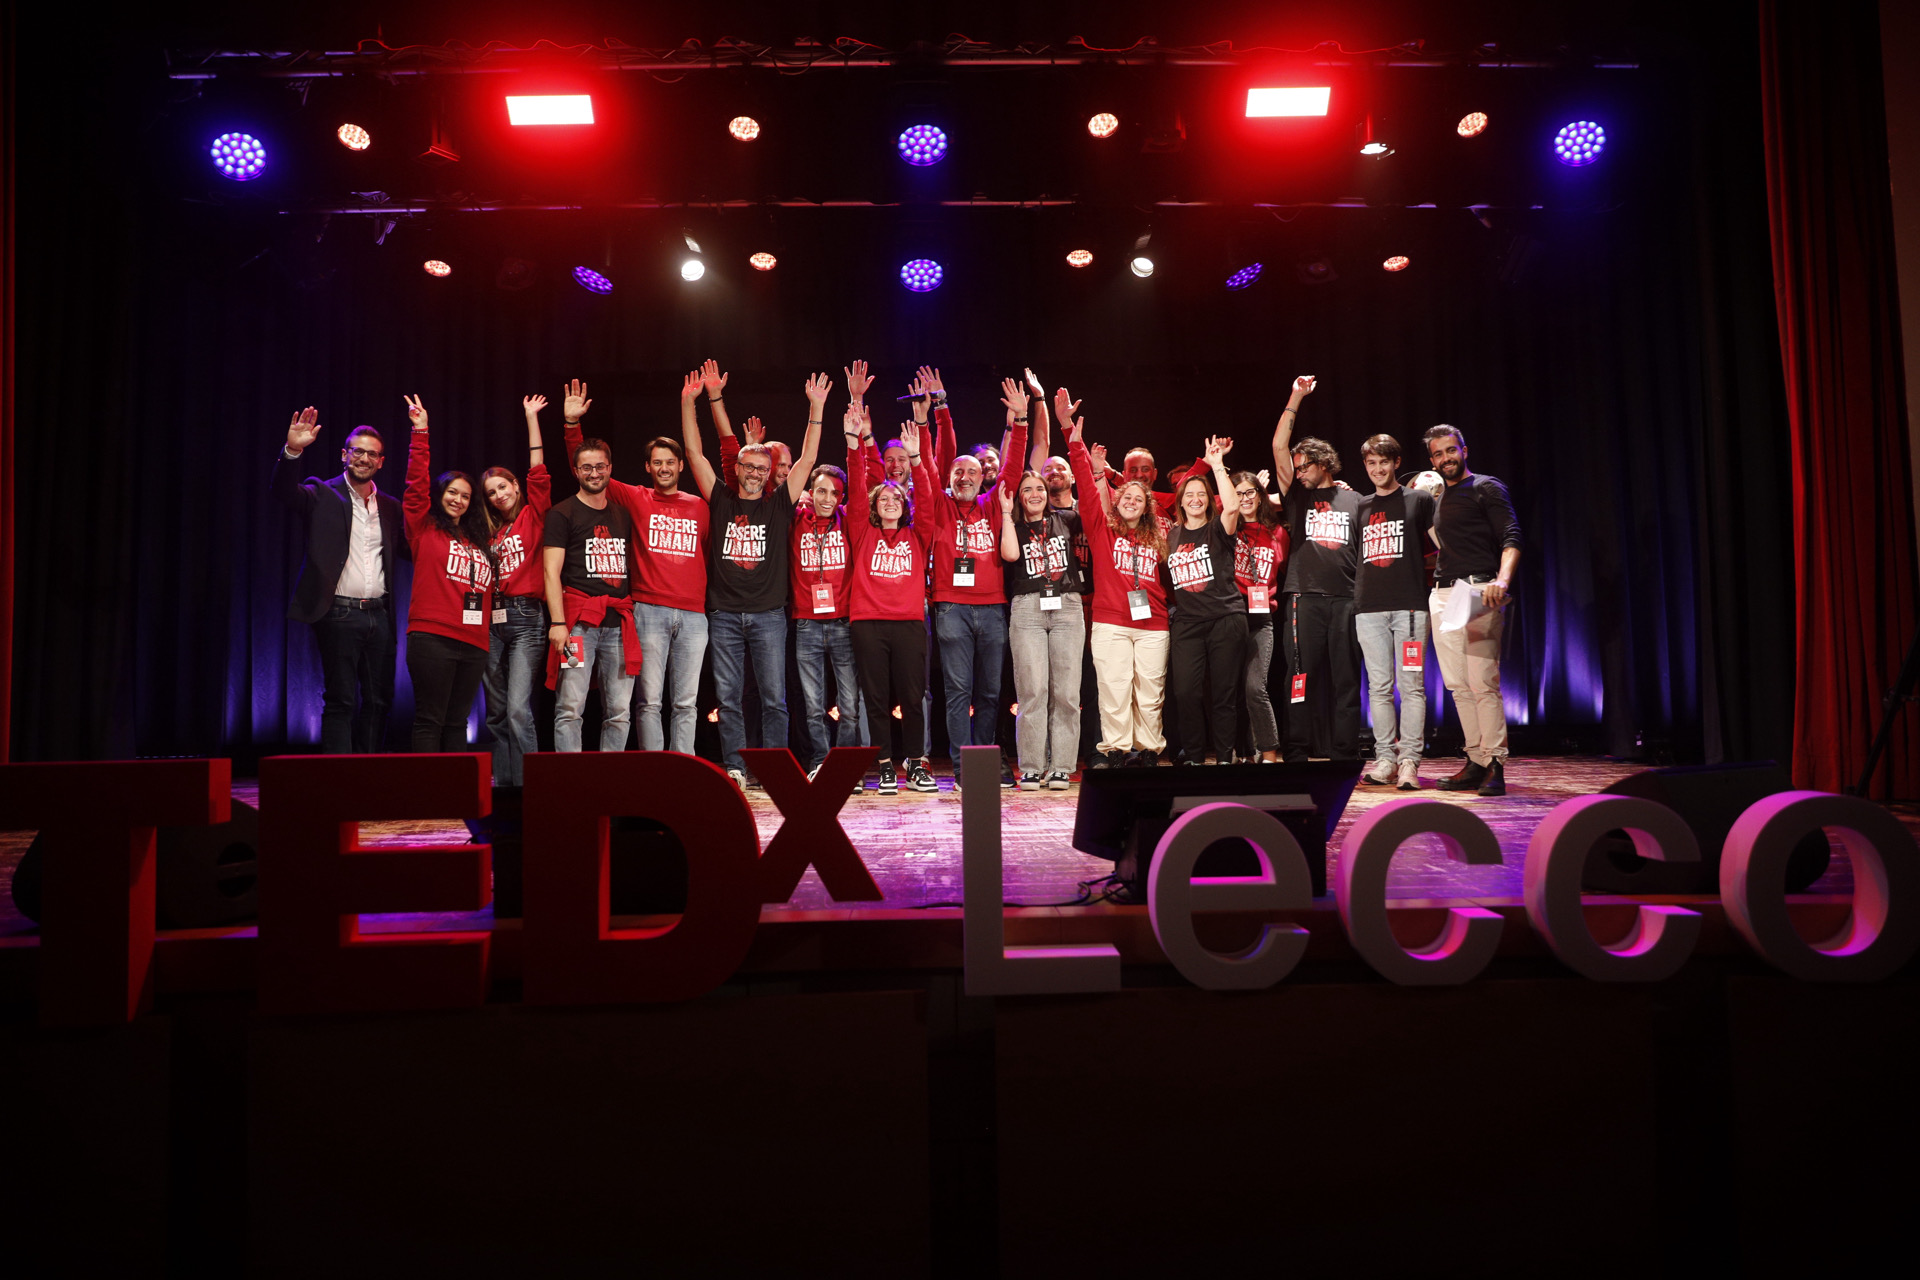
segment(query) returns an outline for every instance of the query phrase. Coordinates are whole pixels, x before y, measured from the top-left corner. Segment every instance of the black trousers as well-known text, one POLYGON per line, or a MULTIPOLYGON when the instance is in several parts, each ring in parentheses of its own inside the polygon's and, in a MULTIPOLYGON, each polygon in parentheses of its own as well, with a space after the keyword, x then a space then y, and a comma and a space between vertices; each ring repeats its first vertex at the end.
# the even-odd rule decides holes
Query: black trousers
POLYGON ((464 752, 470 750, 466 737, 466 723, 487 666, 488 650, 430 632, 410 631, 407 646, 407 667, 414 691, 415 711, 411 734, 411 749, 415 752, 464 752))
POLYGON ((1361 723, 1361 667, 1354 629, 1354 602, 1352 598, 1298 593, 1284 595, 1284 611, 1279 620, 1288 676, 1282 758, 1290 763, 1309 760, 1314 716, 1309 708, 1329 707, 1331 730, 1328 745, 1332 760, 1358 760, 1361 723), (1305 703, 1293 703, 1291 693, 1294 676, 1306 676, 1305 703))
POLYGON ((850 629, 855 661, 864 702, 870 743, 879 749, 881 760, 897 760, 917 756, 925 740, 924 698, 927 666, 927 627, 923 620, 853 620, 850 629), (892 707, 901 708, 900 734, 902 750, 895 752, 892 746, 892 707))
POLYGON ((1215 619, 1191 619, 1176 613, 1171 621, 1167 680, 1181 709, 1176 729, 1187 761, 1202 762, 1210 745, 1220 763, 1230 762, 1234 746, 1236 710, 1242 694, 1248 635, 1246 614, 1234 612, 1215 619))

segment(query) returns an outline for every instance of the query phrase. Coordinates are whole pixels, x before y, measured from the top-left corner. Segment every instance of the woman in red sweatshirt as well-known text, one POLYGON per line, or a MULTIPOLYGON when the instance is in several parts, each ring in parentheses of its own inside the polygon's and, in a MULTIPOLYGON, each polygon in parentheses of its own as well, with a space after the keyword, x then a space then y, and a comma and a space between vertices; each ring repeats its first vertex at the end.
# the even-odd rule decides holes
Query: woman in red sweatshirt
POLYGON ((1169 648, 1169 627, 1166 586, 1163 574, 1167 543, 1156 519, 1153 493, 1139 480, 1124 482, 1110 498, 1096 484, 1090 453, 1082 437, 1083 424, 1075 415, 1078 405, 1063 387, 1056 391, 1054 417, 1069 435, 1069 459, 1080 495, 1098 495, 1106 511, 1087 510, 1082 522, 1090 547, 1094 585, 1090 642, 1098 692, 1101 734, 1090 768, 1155 765, 1165 742, 1161 724, 1169 648))
POLYGON ((408 625, 407 666, 416 702, 411 738, 415 752, 458 752, 467 750, 466 720, 487 664, 490 641, 488 598, 495 577, 485 522, 474 502, 474 484, 467 474, 453 470, 431 477, 427 413, 417 397, 405 397, 412 429, 407 482, 402 504, 406 534, 415 564, 408 625))
MULTIPOLYGON (((915 506, 902 483, 886 479, 868 491, 866 449, 873 442, 870 416, 863 407, 848 410, 845 421, 849 461, 849 503, 865 507, 865 517, 848 519, 851 633, 871 742, 882 752, 878 765, 880 795, 897 794, 897 772, 891 747, 892 707, 900 707, 903 756, 925 740, 922 704, 926 667, 926 581, 929 546, 927 529, 916 522, 915 506)), ((905 758, 910 788, 920 791, 938 790, 924 757, 905 758)), ((902 425, 900 438, 912 459, 920 454, 920 431, 911 423, 902 425)))
POLYGON ((541 558, 531 553, 540 547, 545 517, 552 503, 538 414, 548 401, 538 394, 522 398, 531 458, 524 491, 512 471, 501 467, 488 468, 480 478, 485 496, 482 510, 490 536, 489 549, 497 570, 498 586, 492 602, 489 653, 483 684, 487 699, 486 723, 493 742, 493 780, 496 786, 522 787, 524 755, 538 749, 531 698, 536 672, 545 668, 547 626, 541 558))

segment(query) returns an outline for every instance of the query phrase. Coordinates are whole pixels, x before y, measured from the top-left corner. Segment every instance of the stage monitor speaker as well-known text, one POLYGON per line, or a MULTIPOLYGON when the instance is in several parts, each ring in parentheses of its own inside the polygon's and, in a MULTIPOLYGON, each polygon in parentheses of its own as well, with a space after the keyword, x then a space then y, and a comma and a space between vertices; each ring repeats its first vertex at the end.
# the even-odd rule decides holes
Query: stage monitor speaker
MULTIPOLYGON (((1757 800, 1794 788, 1788 771, 1771 761, 1651 769, 1626 777, 1604 789, 1603 794, 1631 796, 1656 801, 1677 813, 1694 833, 1702 855, 1698 863, 1667 864, 1639 857, 1625 831, 1613 831, 1596 846, 1583 871, 1582 884, 1589 890, 1621 894, 1717 894, 1720 857, 1728 831, 1741 814, 1757 800)), ((1799 843, 1788 862, 1787 892, 1801 892, 1826 872, 1831 851, 1824 833, 1814 831, 1799 843)))
MULTIPOLYGON (((156 924, 163 929, 210 928, 246 923, 257 918, 257 853, 259 838, 259 812, 254 806, 234 798, 229 822, 218 826, 162 827, 156 835, 156 924)), ((16 868, 11 888, 14 905, 27 919, 40 922, 43 846, 37 834, 16 868)))
MULTIPOLYGON (((1272 815, 1293 834, 1307 856, 1315 897, 1327 893, 1326 847, 1360 776, 1360 761, 1097 769, 1084 772, 1076 811, 1073 844, 1081 852, 1115 861, 1116 874, 1143 903, 1152 854, 1162 836, 1180 814, 1208 802, 1233 801, 1272 815)), ((1195 865, 1196 876, 1252 875, 1258 872, 1257 860, 1242 840, 1228 840, 1209 845, 1195 865)))

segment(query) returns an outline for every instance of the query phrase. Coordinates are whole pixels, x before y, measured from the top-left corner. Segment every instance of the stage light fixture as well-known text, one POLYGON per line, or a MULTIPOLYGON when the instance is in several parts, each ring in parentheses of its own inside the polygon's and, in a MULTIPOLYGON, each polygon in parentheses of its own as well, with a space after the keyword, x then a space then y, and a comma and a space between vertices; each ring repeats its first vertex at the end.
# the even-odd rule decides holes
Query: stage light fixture
POLYGON ((595 123, 591 95, 507 95, 506 100, 510 123, 515 126, 590 125, 595 123))
POLYGON ((1225 283, 1227 289, 1236 291, 1245 289, 1254 283, 1264 270, 1263 263, 1255 262, 1234 272, 1225 283))
POLYGON ((1566 125, 1559 131, 1554 140, 1554 151, 1560 163, 1575 167, 1591 164, 1598 160, 1605 146, 1606 140, 1602 125, 1591 121, 1577 121, 1566 125))
POLYGON ((370 136, 367 130, 355 124, 348 123, 341 125, 337 131, 337 136, 342 145, 353 151, 365 151, 370 145, 370 136))
POLYGON ((929 166, 944 158, 948 148, 947 135, 936 126, 929 124, 918 124, 909 127, 900 134, 897 143, 899 154, 907 163, 917 166, 929 166))
POLYGON ((728 125, 728 130, 732 137, 743 142, 753 141, 759 136, 760 128, 758 121, 751 117, 742 115, 732 118, 728 125))
POLYGON ((705 274, 704 262, 698 258, 690 258, 682 262, 680 270, 683 281, 692 282, 700 280, 705 274))
POLYGON ((1130 269, 1137 277, 1144 278, 1150 277, 1155 269, 1155 264, 1149 256, 1139 255, 1133 258, 1130 263, 1130 269))
POLYGON ((1403 255, 1394 255, 1385 259, 1382 264, 1383 271, 1392 272, 1398 272, 1407 268, 1410 264, 1410 259, 1403 255))
POLYGON ((768 252, 762 251, 753 253, 749 259, 750 265, 755 269, 761 271, 772 271, 778 263, 775 255, 768 252))
POLYGON ((1083 249, 1075 249, 1067 253, 1066 260, 1069 265, 1076 268, 1089 266, 1093 259, 1091 252, 1083 249))
POLYGON ((217 137, 209 150, 212 161, 224 176, 235 181, 248 181, 260 175, 266 164, 265 146, 250 134, 230 131, 217 137))
POLYGON ((912 292, 928 292, 940 286, 944 278, 944 270, 938 262, 925 258, 917 258, 904 263, 900 270, 901 282, 912 292))
POLYGON ((1115 114, 1104 112, 1093 115, 1089 120, 1087 126, 1088 132, 1095 138, 1104 139, 1112 136, 1117 132, 1120 122, 1115 114))
POLYGON ((1476 111, 1463 116, 1456 126, 1457 133, 1462 137, 1474 137, 1483 132, 1488 126, 1489 119, 1486 113, 1476 111))
POLYGON ((612 282, 607 276, 586 266, 582 265, 574 267, 572 274, 576 283, 589 292, 602 295, 609 294, 613 288, 612 282))
POLYGON ((1359 151, 1361 155, 1369 157, 1385 157, 1393 154, 1393 149, 1385 143, 1377 140, 1369 140, 1363 144, 1359 151))
POLYGON ((447 262, 436 259, 431 259, 423 262, 423 268, 428 275, 438 278, 443 278, 451 275, 451 267, 447 262))
POLYGON ((1269 87, 1248 89, 1245 115, 1249 118, 1324 116, 1329 112, 1330 85, 1305 87, 1269 87))

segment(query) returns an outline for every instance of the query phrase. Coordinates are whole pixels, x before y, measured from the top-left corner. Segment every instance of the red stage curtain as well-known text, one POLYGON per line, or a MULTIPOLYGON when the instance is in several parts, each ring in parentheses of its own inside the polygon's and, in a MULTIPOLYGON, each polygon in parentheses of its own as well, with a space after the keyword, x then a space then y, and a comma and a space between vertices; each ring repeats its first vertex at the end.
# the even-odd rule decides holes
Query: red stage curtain
MULTIPOLYGON (((1796 651, 1793 774, 1798 785, 1837 791, 1856 782, 1916 624, 1915 546, 1877 17, 1872 0, 1760 0, 1761 72, 1772 258, 1794 469, 1796 651)), ((1872 794, 1911 797, 1920 789, 1915 713, 1904 710, 1872 794)))

